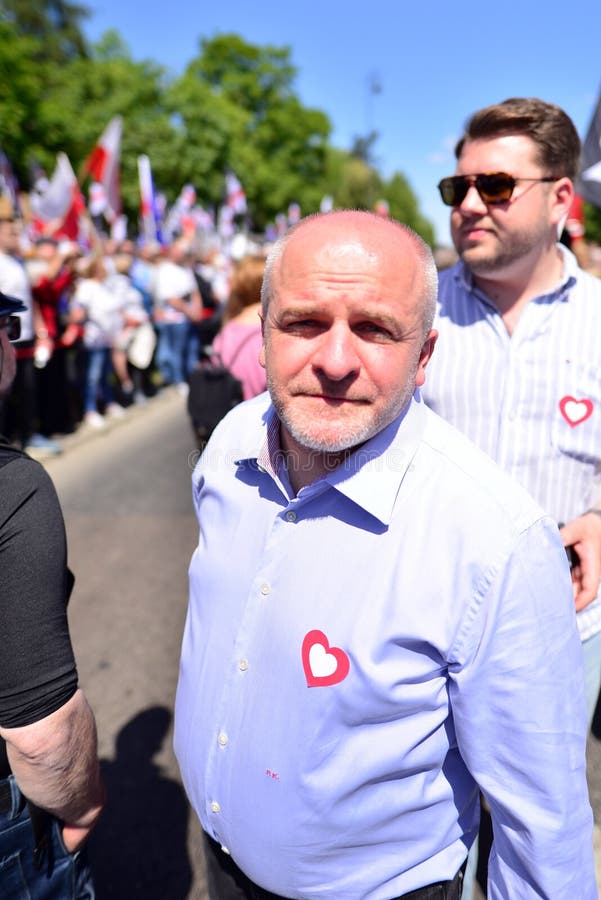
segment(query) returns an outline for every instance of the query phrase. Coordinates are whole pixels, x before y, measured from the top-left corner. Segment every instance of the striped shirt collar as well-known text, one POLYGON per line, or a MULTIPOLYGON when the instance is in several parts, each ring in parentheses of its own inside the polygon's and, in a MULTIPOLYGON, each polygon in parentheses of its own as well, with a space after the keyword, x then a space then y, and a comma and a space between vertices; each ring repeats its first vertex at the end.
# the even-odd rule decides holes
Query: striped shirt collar
MULTIPOLYGON (((558 243, 557 247, 563 257, 563 272, 558 284, 548 292, 535 299, 535 301, 547 301, 559 300, 567 302, 570 296, 569 291, 573 287, 582 271, 579 266, 576 258, 572 252, 562 244, 558 243)), ((453 268, 453 276, 456 282, 465 290, 476 295, 490 305, 492 300, 474 283, 473 273, 463 261, 459 260, 453 268)))

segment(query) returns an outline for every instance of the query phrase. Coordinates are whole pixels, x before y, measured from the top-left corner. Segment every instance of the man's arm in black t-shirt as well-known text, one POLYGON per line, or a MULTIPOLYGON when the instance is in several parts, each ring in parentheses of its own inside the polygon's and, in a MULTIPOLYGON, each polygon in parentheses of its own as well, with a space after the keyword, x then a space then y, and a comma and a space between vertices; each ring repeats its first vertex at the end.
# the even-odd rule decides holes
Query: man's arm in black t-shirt
POLYGON ((6 740, 9 760, 19 787, 27 798, 64 822, 63 837, 67 849, 74 850, 84 841, 102 809, 102 789, 99 775, 94 717, 82 692, 77 687, 77 674, 69 635, 66 610, 67 577, 65 529, 61 510, 52 482, 42 467, 25 456, 2 450, 0 457, 0 639, 0 735, 6 740))

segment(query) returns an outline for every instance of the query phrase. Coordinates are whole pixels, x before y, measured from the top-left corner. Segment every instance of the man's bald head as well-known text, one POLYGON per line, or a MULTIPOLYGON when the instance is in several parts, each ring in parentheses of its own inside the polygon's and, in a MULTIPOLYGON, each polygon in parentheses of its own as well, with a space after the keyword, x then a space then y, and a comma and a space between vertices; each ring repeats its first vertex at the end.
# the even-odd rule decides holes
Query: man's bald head
POLYGON ((339 243, 340 253, 353 252, 360 246, 368 256, 372 250, 379 255, 385 252, 393 255, 399 266, 407 265, 409 260, 416 262, 416 298, 421 310, 424 334, 430 330, 434 317, 438 283, 438 273, 431 250, 425 242, 408 227, 396 221, 366 211, 352 210, 339 210, 326 213, 320 213, 304 218, 275 243, 268 256, 261 290, 262 312, 265 318, 271 300, 278 288, 278 282, 282 268, 286 263, 286 254, 290 247, 300 242, 314 253, 320 242, 330 247, 334 243, 339 243))

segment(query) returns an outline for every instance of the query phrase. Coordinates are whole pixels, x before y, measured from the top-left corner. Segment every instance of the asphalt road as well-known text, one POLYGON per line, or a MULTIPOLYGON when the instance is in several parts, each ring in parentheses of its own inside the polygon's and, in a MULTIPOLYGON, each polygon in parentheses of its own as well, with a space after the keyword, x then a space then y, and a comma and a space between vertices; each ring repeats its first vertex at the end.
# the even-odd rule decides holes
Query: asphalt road
MULTIPOLYGON (((185 400, 167 391, 143 408, 130 410, 127 417, 100 434, 81 431, 66 439, 64 455, 44 462, 58 489, 67 525, 70 564, 77 577, 69 614, 81 683, 97 716, 101 760, 109 798, 105 813, 89 844, 99 900, 207 900, 198 826, 185 798, 172 748, 172 718, 180 647, 187 602, 187 568, 198 534, 191 503, 190 476, 197 453, 185 411, 185 400)), ((588 743, 589 788, 596 822, 601 823, 601 713, 599 709, 588 743)), ((596 859, 601 886, 601 831, 596 827, 596 859)))

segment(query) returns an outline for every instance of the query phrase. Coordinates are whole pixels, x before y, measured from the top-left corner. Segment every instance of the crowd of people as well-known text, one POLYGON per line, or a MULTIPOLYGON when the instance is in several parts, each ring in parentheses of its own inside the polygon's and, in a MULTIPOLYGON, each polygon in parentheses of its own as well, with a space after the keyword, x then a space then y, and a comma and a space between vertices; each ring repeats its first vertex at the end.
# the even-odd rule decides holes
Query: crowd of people
MULTIPOLYGON (((27 311, 21 314, 21 336, 17 344, 17 377, 10 399, 0 403, 0 434, 8 435, 14 444, 36 455, 61 453, 61 437, 81 427, 101 430, 110 418, 122 417, 127 406, 144 403, 165 386, 174 385, 182 395, 187 395, 189 375, 203 355, 203 348, 212 347, 242 382, 244 400, 266 390, 265 371, 257 362, 261 340, 259 314, 260 285, 269 245, 246 241, 249 251, 234 258, 214 239, 199 240, 178 236, 169 244, 98 238, 90 251, 73 242, 45 237, 30 239, 26 224, 0 209, 0 290, 23 301, 27 311)), ((582 267, 596 275, 601 274, 600 251, 579 234, 575 240, 566 227, 561 240, 572 249, 582 267)), ((458 261, 455 249, 440 246, 434 253, 438 270, 446 269, 458 261)))
POLYGON ((204 244, 181 236, 168 245, 99 239, 93 249, 86 252, 75 242, 44 237, 30 242, 24 223, 8 215, 0 220, 0 290, 23 301, 27 310, 21 314, 21 337, 16 344, 17 374, 13 392, 0 408, 0 432, 26 451, 41 454, 61 453, 61 436, 80 428, 103 429, 109 418, 122 416, 130 404, 141 404, 164 387, 172 385, 185 396, 190 373, 198 363, 203 349, 213 341, 224 320, 229 322, 218 347, 226 362, 238 328, 253 334, 235 366, 243 381, 245 398, 265 389, 264 373, 258 363, 260 279, 264 262, 260 247, 249 242, 249 256, 234 260, 213 241, 204 244))

